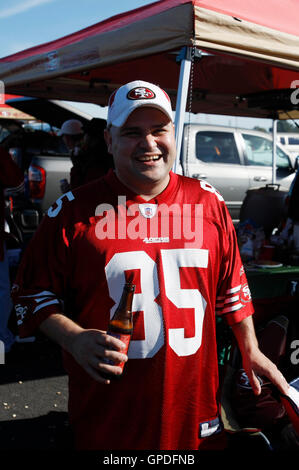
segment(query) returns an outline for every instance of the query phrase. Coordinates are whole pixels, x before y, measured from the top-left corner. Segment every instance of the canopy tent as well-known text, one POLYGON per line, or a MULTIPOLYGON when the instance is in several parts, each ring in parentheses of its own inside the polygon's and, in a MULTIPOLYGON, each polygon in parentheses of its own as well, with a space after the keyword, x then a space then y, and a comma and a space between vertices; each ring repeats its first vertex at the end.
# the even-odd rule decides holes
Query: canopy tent
POLYGON ((92 115, 75 107, 69 103, 58 100, 50 100, 38 98, 19 96, 14 96, 7 100, 7 102, 22 112, 32 114, 36 120, 47 123, 53 127, 60 128, 65 121, 71 119, 80 119, 83 124, 85 124, 92 119, 92 115))
POLYGON ((299 117, 297 87, 299 83, 299 43, 297 14, 299 10, 298 0, 269 0, 265 3, 258 0, 248 0, 242 3, 237 0, 163 0, 113 17, 70 35, 1 59, 0 64, 0 79, 4 82, 6 92, 44 98, 95 103, 105 106, 112 91, 121 84, 134 79, 144 79, 158 84, 167 90, 177 111, 176 116, 177 141, 180 146, 182 123, 182 113, 186 108, 186 104, 190 73, 192 69, 192 104, 188 108, 193 112, 278 118, 299 117), (194 63, 190 61, 191 55, 195 58, 194 63))
POLYGON ((4 95, 3 103, 0 103, 0 119, 4 119, 27 120, 33 120, 34 118, 33 116, 12 107, 5 102, 7 101, 11 102, 9 101, 19 98, 14 95, 4 95))
POLYGON ((200 55, 201 59, 196 60, 194 71, 192 111, 198 112, 268 117, 274 114, 239 97, 275 89, 289 89, 295 80, 299 80, 299 43, 297 15, 299 8, 297 0, 269 0, 265 2, 252 0, 242 3, 237 0, 162 0, 113 17, 70 35, 1 59, 0 64, 0 79, 4 81, 6 92, 51 99, 91 102, 106 105, 110 92, 123 83, 136 78, 145 79, 159 84, 167 89, 175 102, 180 70, 176 54, 185 46, 196 46, 197 50, 208 52, 212 55, 200 55))

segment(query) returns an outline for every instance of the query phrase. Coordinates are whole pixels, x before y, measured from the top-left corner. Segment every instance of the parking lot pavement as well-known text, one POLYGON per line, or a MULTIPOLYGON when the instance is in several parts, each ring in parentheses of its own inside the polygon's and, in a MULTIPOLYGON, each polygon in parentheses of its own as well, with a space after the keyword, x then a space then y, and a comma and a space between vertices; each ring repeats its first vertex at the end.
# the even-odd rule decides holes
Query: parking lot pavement
POLYGON ((41 335, 32 343, 16 343, 10 353, 5 355, 5 364, 0 366, 0 451, 7 450, 42 450, 65 449, 71 448, 71 440, 68 422, 67 408, 68 394, 68 379, 63 368, 60 349, 52 342, 41 335))

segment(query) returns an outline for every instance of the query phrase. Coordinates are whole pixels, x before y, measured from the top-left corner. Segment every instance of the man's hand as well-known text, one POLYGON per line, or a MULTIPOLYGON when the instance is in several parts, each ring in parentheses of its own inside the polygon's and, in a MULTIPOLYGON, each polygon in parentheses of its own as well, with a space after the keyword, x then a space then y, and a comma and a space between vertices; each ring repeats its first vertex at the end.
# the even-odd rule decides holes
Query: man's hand
POLYGON ((256 374, 263 377, 267 377, 271 381, 274 386, 276 386, 281 393, 286 394, 289 386, 286 380, 275 364, 269 359, 257 348, 253 348, 250 352, 242 353, 243 367, 246 373, 250 383, 253 391, 255 395, 259 395, 261 392, 261 386, 256 374))
POLYGON ((248 317, 238 323, 232 325, 232 329, 237 341, 242 357, 243 367, 247 375, 252 388, 255 395, 259 395, 261 392, 261 386, 257 377, 256 374, 267 377, 278 389, 281 393, 286 394, 288 390, 289 386, 286 380, 275 364, 260 351, 255 333, 252 317, 248 317))
POLYGON ((111 374, 116 376, 122 374, 122 369, 117 364, 127 361, 127 355, 126 355, 120 351, 125 348, 125 344, 116 338, 106 334, 104 331, 90 329, 84 330, 84 329, 73 337, 69 351, 74 358, 93 379, 101 383, 110 383, 110 380, 103 377, 101 373, 111 374), (111 364, 104 363, 104 360, 108 360, 111 364))
POLYGON ((64 349, 71 354, 80 366, 95 380, 100 383, 109 384, 110 380, 103 377, 102 373, 110 374, 116 376, 121 374, 122 370, 117 364, 127 361, 128 357, 121 351, 125 349, 124 343, 118 339, 107 334, 103 331, 94 329, 84 329, 63 314, 52 314, 40 324, 40 330, 49 337, 60 345, 64 349), (111 364, 104 363, 105 360, 111 362, 111 364))

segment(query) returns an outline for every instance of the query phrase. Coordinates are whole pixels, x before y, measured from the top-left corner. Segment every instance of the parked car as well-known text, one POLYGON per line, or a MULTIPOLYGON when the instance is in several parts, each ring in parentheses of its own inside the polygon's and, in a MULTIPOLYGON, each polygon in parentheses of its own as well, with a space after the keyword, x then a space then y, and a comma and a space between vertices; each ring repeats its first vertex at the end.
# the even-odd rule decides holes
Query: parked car
POLYGON ((39 205, 40 208, 43 213, 47 211, 50 206, 62 195, 60 187, 60 182, 63 178, 69 180, 72 163, 68 154, 46 154, 33 156, 30 167, 29 165, 28 177, 30 192, 30 196, 33 202, 39 205))
POLYGON ((10 132, 10 135, 5 138, 4 142, 6 146, 17 150, 22 147, 22 157, 25 162, 24 168, 27 173, 28 179, 28 192, 30 200, 39 208, 42 214, 61 196, 60 184, 60 180, 65 178, 69 180, 70 170, 72 165, 67 148, 58 132, 64 122, 69 119, 79 119, 84 124, 92 118, 89 114, 77 111, 70 105, 66 103, 36 98, 26 97, 17 97, 6 101, 7 103, 17 109, 35 117, 36 122, 30 122, 22 123, 22 129, 17 132, 10 132))
MULTIPOLYGON (((264 186, 272 183, 272 153, 273 141, 270 134, 253 130, 209 125, 199 124, 185 125, 181 155, 181 172, 188 176, 206 181, 212 185, 221 193, 225 200, 232 218, 235 222, 239 220, 241 206, 248 189, 264 186)), ((281 145, 277 144, 276 182, 288 190, 295 175, 295 165, 290 156, 281 145)))
POLYGON ((291 157, 295 158, 299 156, 299 133, 277 133, 277 139, 279 143, 283 145, 284 149, 291 155, 291 157))
POLYGON ((68 151, 62 139, 50 130, 46 131, 37 129, 26 124, 26 125, 16 128, 4 137, 0 143, 8 150, 12 157, 22 169, 24 171, 26 184, 26 193, 29 200, 34 203, 44 211, 46 207, 51 205, 55 201, 59 195, 59 178, 68 177, 71 164, 68 151))

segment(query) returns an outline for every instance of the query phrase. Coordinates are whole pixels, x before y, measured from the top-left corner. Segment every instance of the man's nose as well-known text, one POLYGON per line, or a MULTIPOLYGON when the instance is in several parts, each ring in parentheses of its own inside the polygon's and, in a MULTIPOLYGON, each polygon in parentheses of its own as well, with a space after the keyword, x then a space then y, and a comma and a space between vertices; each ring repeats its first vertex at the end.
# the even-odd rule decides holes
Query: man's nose
POLYGON ((149 133, 144 135, 143 136, 140 143, 140 144, 142 148, 148 151, 151 151, 157 148, 157 144, 156 141, 155 136, 149 133))

